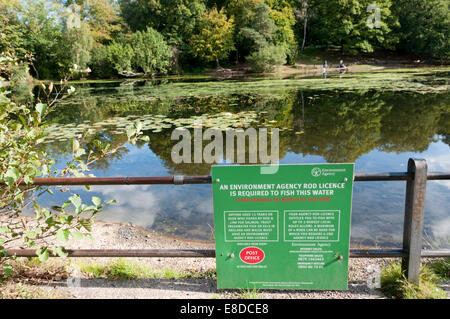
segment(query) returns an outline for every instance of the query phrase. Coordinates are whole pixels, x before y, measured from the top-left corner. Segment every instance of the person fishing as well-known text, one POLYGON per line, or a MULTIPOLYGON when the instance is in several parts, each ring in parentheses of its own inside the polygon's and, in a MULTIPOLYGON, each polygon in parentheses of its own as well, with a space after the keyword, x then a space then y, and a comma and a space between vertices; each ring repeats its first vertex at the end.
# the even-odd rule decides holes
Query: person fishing
POLYGON ((343 60, 340 60, 338 67, 339 68, 339 72, 340 74, 345 73, 345 72, 347 69, 347 68, 343 62, 343 60))

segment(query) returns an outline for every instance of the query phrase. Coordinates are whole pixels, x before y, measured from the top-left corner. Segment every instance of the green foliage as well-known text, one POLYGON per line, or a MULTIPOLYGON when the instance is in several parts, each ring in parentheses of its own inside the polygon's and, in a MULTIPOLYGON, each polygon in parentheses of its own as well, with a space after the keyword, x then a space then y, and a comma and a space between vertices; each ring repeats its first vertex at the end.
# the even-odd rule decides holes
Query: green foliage
POLYGON ((113 42, 107 46, 102 49, 104 55, 103 57, 107 63, 108 67, 112 67, 119 75, 127 71, 132 71, 132 60, 134 56, 134 51, 130 44, 126 43, 113 42))
POLYGON ((443 259, 431 262, 426 265, 437 275, 443 280, 450 280, 450 258, 443 258, 443 259))
POLYGON ((145 75, 166 74, 170 65, 171 51, 169 47, 164 40, 163 36, 152 28, 148 28, 144 31, 138 31, 131 36, 129 43, 134 52, 133 59, 133 65, 135 69, 143 71, 145 75))
MULTIPOLYGON (((119 75, 135 76, 139 74, 152 75, 205 67, 200 62, 236 61, 244 62, 246 57, 269 45, 283 46, 288 63, 294 63, 299 56, 298 43, 302 43, 305 35, 306 44, 341 48, 341 52, 372 52, 378 48, 401 51, 446 59, 450 57, 450 10, 448 0, 398 0, 380 0, 375 3, 371 0, 231 0, 221 1, 199 0, 11 0, 0 0, 0 50, 6 54, 14 54, 20 61, 29 63, 28 71, 34 77, 40 79, 53 79, 63 77, 75 63, 82 69, 91 68, 93 77, 107 78, 119 75)), ((18 79, 28 79, 26 68, 15 70, 18 79)))
POLYGON ((216 7, 215 7, 206 13, 200 25, 200 33, 193 36, 189 43, 192 48, 191 50, 194 56, 208 62, 215 61, 219 64, 219 60, 227 58, 230 51, 234 50, 233 31, 234 31, 233 18, 227 19, 226 15, 222 10, 218 11, 216 7))
POLYGON ((420 273, 419 286, 409 283, 402 271, 400 263, 394 263, 382 269, 381 280, 381 289, 385 295, 391 298, 398 299, 447 299, 447 295, 437 283, 439 278, 429 267, 425 266, 421 267, 420 273))
POLYGON ((256 7, 253 15, 249 21, 249 26, 244 27, 240 29, 240 36, 248 39, 253 42, 253 48, 257 50, 273 42, 273 38, 277 29, 275 24, 270 15, 270 8, 266 4, 262 3, 256 7))
POLYGON ((270 72, 274 71, 276 67, 286 63, 286 55, 284 46, 267 45, 252 53, 252 54, 246 58, 251 67, 254 72, 270 72))
POLYGON ((247 288, 248 289, 241 289, 237 297, 240 299, 260 299, 260 292, 259 290, 255 288, 251 289, 247 288))
MULTIPOLYGON (((119 49, 119 53, 123 48, 114 48, 114 46, 122 46, 114 41, 110 45, 104 46, 100 46, 93 50, 91 60, 90 66, 91 70, 91 75, 95 78, 103 78, 105 79, 113 77, 121 72, 122 70, 132 68, 128 65, 131 65, 130 60, 126 54, 121 59, 121 54, 118 54, 118 58, 112 54, 119 49)), ((132 51, 130 55, 132 57, 132 51)))
POLYGON ((309 37, 315 44, 324 44, 328 45, 332 44, 341 46, 343 51, 354 51, 371 52, 377 47, 393 48, 398 39, 390 30, 398 24, 397 19, 392 13, 390 9, 392 5, 391 0, 387 0, 377 1, 376 4, 379 8, 379 23, 376 22, 375 7, 371 12, 369 6, 374 2, 370 0, 331 0, 327 1, 317 0, 308 1, 311 20, 309 24, 309 37))
POLYGON ((18 9, 17 15, 23 16, 19 23, 24 31, 24 47, 27 52, 31 52, 33 56, 34 72, 34 76, 41 79, 48 79, 62 77, 63 71, 60 72, 61 68, 67 70, 67 61, 62 61, 65 59, 58 56, 59 48, 59 44, 62 38, 62 28, 58 24, 57 16, 50 12, 58 10, 56 2, 48 4, 43 0, 32 1, 26 0, 23 6, 18 9))
POLYGON ((270 16, 271 10, 265 3, 260 3, 255 8, 253 15, 249 18, 248 23, 249 26, 242 27, 238 33, 241 38, 249 40, 252 44, 250 56, 245 57, 254 72, 269 72, 274 70, 276 66, 281 65, 286 63, 286 48, 281 41, 277 41, 281 44, 276 46, 276 37, 277 27, 274 21, 270 16))
POLYGON ((276 45, 280 45, 284 47, 288 58, 288 63, 294 63, 297 55, 296 51, 297 49, 297 44, 295 38, 294 30, 295 20, 294 12, 290 6, 286 6, 279 9, 280 10, 271 9, 270 16, 274 22, 277 27, 277 29, 274 35, 273 42, 276 45))
POLYGON ((125 279, 161 278, 170 279, 182 279, 186 278, 205 279, 215 279, 216 275, 215 270, 205 271, 207 272, 201 272, 189 270, 181 271, 169 268, 153 269, 141 263, 136 262, 120 258, 119 258, 105 264, 93 263, 79 263, 80 269, 81 271, 89 276, 96 278, 103 278, 105 277, 112 280, 125 279))
POLYGON ((82 22, 79 27, 67 27, 65 28, 60 40, 57 51, 58 59, 58 63, 60 67, 58 74, 60 75, 68 73, 71 67, 75 64, 82 69, 86 69, 91 59, 91 51, 93 48, 94 40, 91 34, 91 32, 87 23, 82 22))
POLYGON ((171 53, 170 47, 165 42, 161 34, 149 27, 146 31, 137 31, 128 38, 124 38, 119 41, 114 41, 110 44, 100 49, 96 56, 95 66, 94 69, 98 75, 103 69, 113 68, 119 75, 127 75, 134 72, 143 72, 144 75, 151 76, 157 74, 166 74, 170 65, 171 53))
POLYGON ((148 26, 162 33, 170 45, 174 45, 182 47, 191 37, 201 21, 206 9, 204 0, 157 0, 153 1, 143 0, 119 0, 122 16, 133 31, 145 30, 148 26))
MULTIPOLYGON (((63 245, 70 240, 89 237, 93 220, 102 209, 105 204, 97 197, 92 197, 90 205, 83 203, 79 195, 73 194, 60 206, 55 206, 49 209, 40 206, 36 201, 43 193, 53 194, 52 188, 33 185, 34 178, 39 177, 73 176, 82 177, 89 171, 89 164, 115 151, 109 144, 95 143, 102 151, 97 157, 83 147, 83 134, 77 138, 72 140, 72 159, 66 163, 66 167, 58 171, 54 166, 55 160, 48 155, 42 146, 44 139, 47 134, 44 119, 52 111, 54 104, 76 90, 71 86, 67 88, 68 76, 60 84, 59 89, 51 82, 48 86, 40 82, 40 86, 46 99, 33 105, 20 105, 13 102, 7 97, 8 92, 5 87, 0 87, 0 161, 2 165, 0 169, 0 182, 2 186, 0 190, 0 276, 9 276, 12 270, 10 262, 13 257, 8 255, 7 251, 8 247, 34 248, 41 261, 47 260, 51 254, 62 257, 66 257, 67 253, 63 245), (28 208, 33 208, 35 216, 27 218, 22 215, 23 211, 28 208), (49 243, 46 239, 56 236, 57 243, 49 243), (54 99, 49 98, 56 95, 54 99)), ((135 141, 141 134, 139 123, 135 123, 132 131, 129 136, 131 141, 135 141)), ((78 67, 74 66, 73 72, 77 71, 78 67)))
POLYGON ((123 20, 121 16, 119 16, 119 9, 116 1, 104 0, 68 0, 63 1, 69 12, 72 11, 72 14, 78 15, 79 19, 88 24, 91 35, 97 45, 106 44, 126 28, 123 20))
POLYGON ((431 0, 427 1, 413 0, 399 0, 394 2, 394 11, 399 18, 401 27, 396 30, 397 33, 401 40, 399 47, 408 52, 444 58, 450 58, 450 4, 448 0, 431 0))

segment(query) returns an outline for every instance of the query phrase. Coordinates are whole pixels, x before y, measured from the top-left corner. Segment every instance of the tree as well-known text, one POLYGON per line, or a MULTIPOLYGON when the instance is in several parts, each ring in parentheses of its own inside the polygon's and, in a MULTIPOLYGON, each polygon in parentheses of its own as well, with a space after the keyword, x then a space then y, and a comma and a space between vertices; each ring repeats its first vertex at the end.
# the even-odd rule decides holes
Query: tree
POLYGON ((27 52, 24 47, 25 28, 20 22, 18 18, 18 10, 20 7, 19 1, 12 1, 0 0, 0 52, 10 55, 14 55, 17 59, 22 60, 24 59, 27 52))
POLYGON ((249 22, 249 26, 241 28, 240 33, 242 37, 252 40, 257 49, 258 49, 264 46, 268 43, 272 43, 275 33, 277 29, 275 24, 273 20, 270 16, 270 8, 266 4, 262 3, 256 6, 254 13, 249 22))
MULTIPOLYGON (((93 196, 89 204, 84 203, 78 194, 73 194, 60 206, 54 206, 50 208, 41 207, 36 200, 45 193, 52 194, 52 190, 47 186, 34 185, 33 181, 37 177, 83 177, 89 169, 88 165, 117 151, 122 145, 112 149, 108 143, 103 144, 99 141, 94 141, 99 151, 96 156, 83 146, 83 139, 88 133, 71 141, 72 156, 63 169, 54 167, 56 161, 46 152, 42 144, 47 133, 44 119, 61 99, 75 91, 73 87, 67 88, 70 75, 61 81, 59 88, 51 82, 47 85, 40 83, 43 99, 36 97, 37 104, 23 105, 14 103, 8 96, 7 87, 0 87, 0 160, 2 164, 0 170, 0 280, 12 274, 11 260, 16 257, 8 254, 9 248, 35 248, 40 261, 46 261, 51 253, 62 258, 69 256, 63 244, 73 239, 89 238, 94 217, 101 211, 104 205, 115 201, 104 203, 100 198, 93 196), (24 217, 24 211, 31 208, 34 214, 24 217), (48 242, 50 237, 56 237, 57 242, 48 242)), ((128 140, 134 145, 141 137, 140 124, 136 122, 126 128, 128 140)), ((0 57, 0 69, 3 69, 4 57, 3 53, 0 57)), ((14 56, 9 56, 14 62, 19 63, 14 56)))
POLYGON ((162 35, 152 28, 148 27, 145 31, 138 31, 132 35, 129 43, 134 52, 132 64, 136 69, 141 69, 145 75, 166 74, 170 65, 171 51, 170 47, 166 43, 162 35))
POLYGON ((285 48, 282 46, 269 45, 265 45, 252 53, 246 58, 251 67, 253 71, 258 72, 272 72, 276 66, 282 65, 286 63, 286 57, 285 48))
POLYGON ((134 51, 129 43, 122 43, 113 41, 111 44, 100 49, 99 50, 101 57, 99 60, 99 64, 105 62, 106 66, 102 67, 101 71, 112 68, 119 74, 123 74, 127 73, 132 72, 132 60, 134 56, 134 51))
MULTIPOLYGON (((128 37, 124 37, 98 50, 95 63, 96 67, 100 67, 100 72, 105 69, 112 68, 120 75, 126 75, 138 72, 142 72, 147 76, 152 76, 156 74, 166 74, 170 65, 170 61, 172 55, 170 47, 166 43, 162 35, 152 28, 148 28, 144 31, 138 31, 128 37)), ((100 73, 97 69, 95 73, 100 73)))
POLYGON ((437 57, 450 58, 450 4, 448 0, 430 0, 426 1, 414 0, 399 0, 394 2, 393 9, 395 13, 399 17, 400 27, 395 30, 401 40, 398 47, 408 52, 419 54, 424 54, 437 57))
POLYGON ((93 48, 94 40, 91 34, 88 24, 83 21, 79 26, 72 26, 74 27, 67 26, 65 27, 58 46, 57 51, 58 60, 57 63, 60 67, 59 75, 61 76, 68 73, 71 67, 75 64, 81 68, 79 69, 86 69, 91 59, 91 52, 93 48))
POLYGON ((275 40, 277 28, 276 24, 270 16, 271 10, 265 3, 260 3, 255 9, 254 13, 249 22, 250 27, 245 27, 241 28, 240 33, 241 37, 249 40, 253 43, 250 55, 245 58, 255 72, 264 72, 273 71, 275 65, 281 65, 286 63, 286 50, 284 46, 275 44, 275 40))
POLYGON ((251 48, 254 44, 252 40, 247 37, 243 37, 241 31, 244 28, 251 27, 251 22, 254 15, 256 7, 262 3, 263 3, 263 0, 229 0, 226 9, 228 16, 233 17, 235 26, 234 31, 234 40, 236 51, 236 61, 239 61, 240 58, 246 56, 251 52, 251 48))
POLYGON ((314 43, 327 45, 332 44, 341 46, 341 51, 353 51, 372 52, 376 46, 393 49, 395 44, 398 42, 398 37, 390 31, 399 23, 390 9, 392 5, 391 0, 378 0, 375 7, 370 0, 310 0, 308 7, 312 17, 309 23, 310 37, 314 43), (371 18, 378 19, 375 26, 371 18), (378 13, 375 15, 369 10, 373 10, 378 13))
POLYGON ((133 31, 145 30, 148 26, 161 33, 167 40, 170 45, 183 46, 196 30, 206 10, 205 1, 200 0, 119 0, 120 8, 122 16, 133 31))
POLYGON ((58 77, 60 67, 66 67, 59 64, 58 49, 60 41, 62 37, 62 29, 58 19, 60 8, 56 3, 49 3, 44 0, 39 0, 33 1, 29 0, 25 0, 21 6, 17 10, 17 15, 21 17, 20 22, 23 27, 24 32, 24 36, 23 40, 25 49, 33 54, 34 64, 33 72, 35 72, 34 77, 48 79, 58 77))
POLYGON ((296 55, 297 45, 293 28, 295 24, 295 17, 291 6, 285 6, 278 9, 271 8, 270 15, 275 24, 277 28, 273 38, 273 43, 284 47, 290 62, 294 62, 294 58, 296 55))
POLYGON ((193 55, 208 62, 215 61, 219 67, 219 60, 227 58, 230 51, 234 50, 234 46, 233 35, 234 27, 233 23, 234 21, 233 17, 228 19, 223 9, 219 11, 215 7, 206 13, 200 25, 200 33, 193 36, 189 43, 192 48, 191 50, 193 55))
POLYGON ((87 23, 89 27, 92 37, 97 45, 106 43, 112 40, 115 35, 122 31, 125 27, 123 19, 119 15, 119 8, 116 1, 106 0, 59 0, 67 9, 66 13, 79 15, 79 19, 87 23))

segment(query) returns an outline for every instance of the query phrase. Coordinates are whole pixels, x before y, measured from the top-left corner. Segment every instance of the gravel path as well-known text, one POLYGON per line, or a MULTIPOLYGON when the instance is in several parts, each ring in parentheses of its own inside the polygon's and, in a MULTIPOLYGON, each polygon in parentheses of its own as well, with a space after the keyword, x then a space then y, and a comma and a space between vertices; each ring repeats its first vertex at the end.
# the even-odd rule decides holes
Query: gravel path
MULTIPOLYGON (((196 298, 200 299, 221 298, 241 298, 244 291, 230 290, 217 290, 215 279, 149 279, 123 280, 91 279, 75 268, 68 280, 49 284, 41 288, 49 290, 53 293, 66 298, 110 298, 115 299, 119 298, 174 299, 185 299, 196 298)), ((99 249, 214 249, 214 243, 181 240, 177 238, 163 235, 131 225, 101 222, 97 222, 93 227, 93 241, 85 240, 74 242, 70 248, 99 249)), ((362 258, 360 259, 350 259, 349 268, 349 289, 345 291, 305 291, 283 290, 258 290, 257 298, 304 299, 331 299, 335 298, 344 299, 373 299, 386 298, 378 290, 369 288, 367 282, 374 269, 393 260, 379 258, 375 259, 362 258)), ((215 258, 131 258, 156 269, 168 268, 178 270, 185 270, 206 271, 215 269, 215 258)), ((86 260, 102 263, 112 260, 112 258, 90 258, 86 260)))

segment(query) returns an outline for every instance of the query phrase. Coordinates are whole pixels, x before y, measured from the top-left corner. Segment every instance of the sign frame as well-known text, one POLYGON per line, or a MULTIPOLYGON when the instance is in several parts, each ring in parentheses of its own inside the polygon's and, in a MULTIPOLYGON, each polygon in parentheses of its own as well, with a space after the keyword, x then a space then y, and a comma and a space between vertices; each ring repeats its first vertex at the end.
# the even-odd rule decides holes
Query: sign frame
POLYGON ((211 174, 212 178, 215 231, 217 278, 217 289, 285 289, 308 290, 348 290, 348 266, 353 186, 354 163, 308 164, 279 164, 277 170, 272 174, 261 174, 261 169, 268 165, 213 165, 211 174), (241 257, 242 251, 246 252, 245 260, 256 260, 262 256, 262 260, 252 263, 246 263, 241 257), (279 193, 291 194, 284 196, 279 193))

